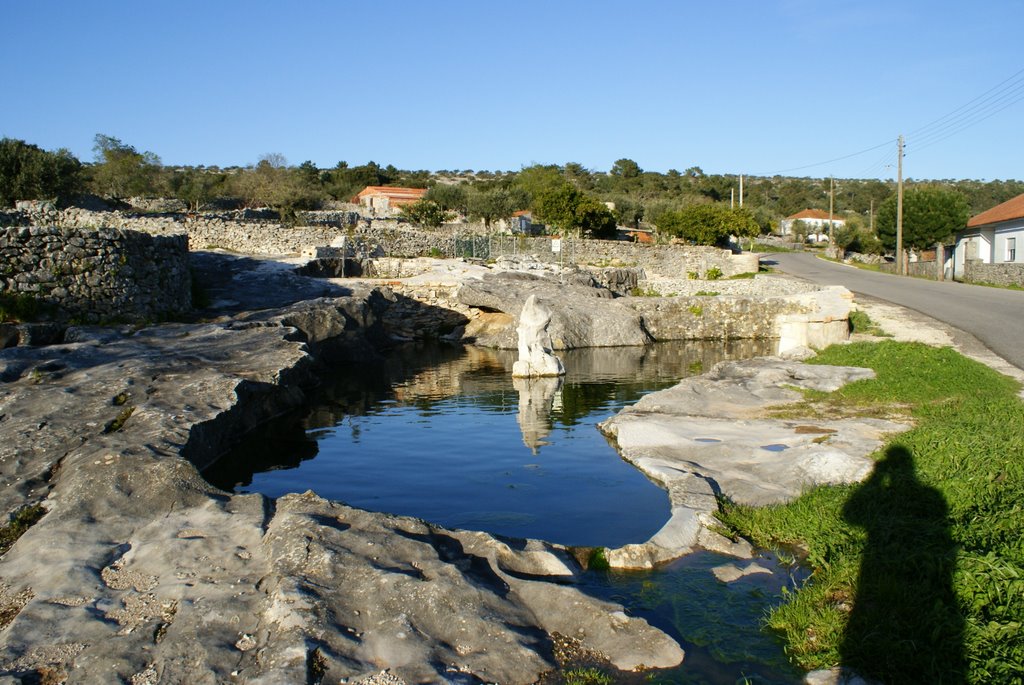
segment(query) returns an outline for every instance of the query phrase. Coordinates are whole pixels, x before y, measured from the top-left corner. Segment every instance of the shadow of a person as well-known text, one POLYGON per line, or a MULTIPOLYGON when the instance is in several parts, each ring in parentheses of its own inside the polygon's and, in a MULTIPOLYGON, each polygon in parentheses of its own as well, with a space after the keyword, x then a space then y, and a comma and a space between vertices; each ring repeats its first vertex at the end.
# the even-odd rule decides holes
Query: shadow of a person
POLYGON ((865 529, 867 535, 854 602, 840 651, 843 664, 864 676, 890 683, 962 683, 965 679, 963 623, 951 582, 956 562, 956 547, 949 533, 948 508, 942 493, 920 482, 915 473, 913 455, 903 447, 893 445, 876 465, 871 477, 849 498, 842 512, 847 521, 865 529))

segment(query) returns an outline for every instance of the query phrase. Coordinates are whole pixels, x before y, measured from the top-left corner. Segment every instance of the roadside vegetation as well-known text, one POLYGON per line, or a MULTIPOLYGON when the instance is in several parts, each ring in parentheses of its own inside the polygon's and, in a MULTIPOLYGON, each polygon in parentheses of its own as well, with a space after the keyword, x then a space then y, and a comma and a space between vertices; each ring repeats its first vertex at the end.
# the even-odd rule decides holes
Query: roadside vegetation
POLYGON ((820 415, 902 416, 914 423, 912 430, 895 436, 873 456, 877 462, 872 476, 860 485, 816 488, 790 504, 757 509, 724 502, 721 518, 729 528, 763 546, 783 548, 802 557, 813 570, 812 578, 767 617, 767 627, 783 636, 790 659, 807 670, 841 664, 886 683, 959 682, 982 683, 1019 683, 1024 673, 1024 404, 1017 395, 1020 384, 948 349, 888 341, 829 347, 811 362, 874 368, 878 377, 849 385, 833 393, 809 393, 802 410, 820 415))
MULTIPOLYGON (((607 171, 589 169, 578 163, 536 164, 517 170, 404 170, 370 161, 354 166, 343 160, 324 168, 309 160, 293 165, 281 153, 267 152, 246 166, 167 166, 156 153, 139 149, 115 137, 100 133, 95 136, 92 160, 79 161, 68 150, 47 151, 22 140, 0 138, 0 209, 23 199, 45 199, 65 203, 87 192, 116 202, 132 197, 157 197, 181 199, 194 212, 206 207, 270 207, 278 212, 284 224, 294 220, 297 211, 322 207, 327 202, 349 202, 365 186, 402 186, 429 189, 426 197, 408 216, 427 226, 443 223, 449 216, 460 215, 489 224, 525 210, 557 234, 602 237, 615 236, 617 226, 656 229, 660 238, 707 245, 723 245, 730 235, 749 240, 753 250, 768 251, 775 249, 753 243, 756 237, 776 231, 780 219, 805 209, 826 209, 829 204, 829 179, 745 176, 743 201, 732 207, 740 176, 733 174, 707 174, 698 166, 661 172, 644 169, 628 157, 616 160, 607 171)), ((906 181, 903 240, 907 247, 928 247, 961 226, 966 212, 976 214, 1024 192, 1024 181, 906 181)), ((895 183, 874 179, 836 179, 836 216, 846 223, 835 229, 835 243, 852 252, 879 253, 894 244, 895 183), (870 229, 871 208, 877 208, 877 235, 870 229)), ((793 232, 807 235, 811 227, 799 227, 793 232)))

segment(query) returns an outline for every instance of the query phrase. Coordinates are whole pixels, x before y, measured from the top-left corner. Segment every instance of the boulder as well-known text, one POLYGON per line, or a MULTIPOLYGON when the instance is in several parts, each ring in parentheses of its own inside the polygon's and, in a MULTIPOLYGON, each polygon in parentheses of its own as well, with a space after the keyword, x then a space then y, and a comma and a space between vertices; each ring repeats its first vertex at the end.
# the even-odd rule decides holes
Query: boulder
MULTIPOLYGON (((613 297, 612 292, 604 288, 567 284, 555 277, 513 272, 504 272, 465 281, 458 291, 458 302, 486 313, 500 312, 510 316, 510 321, 517 321, 529 296, 534 295, 537 301, 551 312, 551 320, 548 328, 553 349, 646 345, 652 341, 639 314, 613 297)), ((466 336, 481 345, 509 349, 517 348, 517 333, 510 325, 498 332, 476 329, 471 321, 466 330, 466 336)), ((490 326, 494 319, 485 317, 490 326)))

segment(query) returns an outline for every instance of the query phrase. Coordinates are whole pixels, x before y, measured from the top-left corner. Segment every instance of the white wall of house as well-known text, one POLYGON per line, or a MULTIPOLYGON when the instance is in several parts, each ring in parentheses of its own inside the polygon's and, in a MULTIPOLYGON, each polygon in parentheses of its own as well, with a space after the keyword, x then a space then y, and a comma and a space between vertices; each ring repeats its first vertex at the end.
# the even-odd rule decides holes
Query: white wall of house
MULTIPOLYGON (((828 219, 804 218, 806 219, 782 219, 779 224, 781 236, 791 235, 793 231, 793 226, 796 221, 802 221, 805 231, 817 233, 823 232, 827 232, 829 222, 828 219)), ((833 218, 832 222, 834 230, 840 228, 846 223, 843 219, 833 218)))
POLYGON ((1020 221, 1013 225, 995 230, 992 253, 993 263, 1011 262, 1016 263, 1024 263, 1024 221, 1020 221))
POLYGON ((969 229, 958 234, 954 258, 956 274, 963 273, 965 259, 978 259, 987 264, 1004 263, 1024 263, 1024 218, 1012 221, 996 224, 991 227, 969 229))

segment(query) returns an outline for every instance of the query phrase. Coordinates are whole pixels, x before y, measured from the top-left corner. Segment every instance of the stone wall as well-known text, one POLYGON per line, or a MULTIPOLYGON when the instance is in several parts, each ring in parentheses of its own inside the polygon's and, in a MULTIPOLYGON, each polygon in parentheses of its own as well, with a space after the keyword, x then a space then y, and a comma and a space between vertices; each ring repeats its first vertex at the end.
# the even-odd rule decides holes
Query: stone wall
POLYGON ((55 308, 56 317, 94 323, 115 320, 140 321, 159 319, 189 311, 191 307, 191 281, 188 266, 187 238, 183 235, 155 236, 139 232, 114 229, 90 229, 47 227, 0 227, 0 293, 30 296, 43 306, 55 308))
POLYGON ((992 264, 984 263, 979 260, 965 260, 963 280, 972 283, 980 283, 1004 286, 1014 285, 1019 286, 1024 286, 1024 263, 998 263, 992 264))
POLYGON ((119 212, 98 212, 74 207, 59 211, 51 207, 0 213, 0 225, 47 225, 85 228, 108 227, 134 230, 160 235, 186 233, 192 250, 221 248, 245 254, 264 255, 298 254, 310 246, 339 245, 343 235, 349 244, 359 241, 366 243, 362 252, 398 257, 422 256, 492 258, 530 254, 542 262, 604 266, 638 266, 655 275, 682 276, 692 273, 703 278, 709 270, 718 269, 723 277, 758 271, 758 256, 752 253, 734 254, 730 251, 711 247, 676 245, 655 245, 606 240, 561 239, 559 252, 554 252, 551 237, 506 236, 481 234, 481 224, 447 224, 435 230, 421 230, 394 219, 360 219, 352 224, 353 216, 349 211, 299 213, 318 225, 289 227, 269 221, 259 210, 242 210, 235 212, 191 214, 136 215, 119 212))
POLYGON ((551 237, 517 237, 498 237, 491 241, 490 256, 532 254, 543 262, 603 266, 640 266, 651 275, 684 276, 693 272, 699 278, 704 278, 709 270, 717 268, 723 277, 759 271, 759 256, 753 253, 735 254, 728 250, 713 247, 678 245, 655 245, 611 240, 563 239, 558 242, 559 251, 555 253, 551 237))

